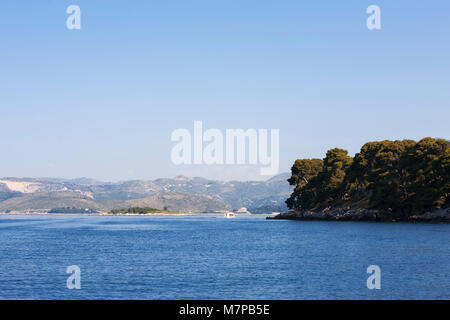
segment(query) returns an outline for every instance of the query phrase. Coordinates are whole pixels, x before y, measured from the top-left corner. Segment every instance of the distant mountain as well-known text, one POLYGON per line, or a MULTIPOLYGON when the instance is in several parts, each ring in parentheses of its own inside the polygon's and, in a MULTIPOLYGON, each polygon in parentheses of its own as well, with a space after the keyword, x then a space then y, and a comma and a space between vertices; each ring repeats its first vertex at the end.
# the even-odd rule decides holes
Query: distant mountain
POLYGON ((197 177, 191 178, 183 176, 178 176, 172 179, 140 180, 133 180, 116 183, 102 182, 86 178, 74 179, 44 178, 0 178, 0 211, 11 210, 15 211, 28 210, 49 210, 53 208, 64 207, 86 208, 105 211, 114 208, 123 208, 133 206, 148 206, 158 208, 166 207, 170 210, 198 212, 236 209, 242 207, 257 211, 279 211, 285 207, 284 201, 290 194, 292 190, 286 180, 290 175, 285 172, 266 181, 250 181, 246 182, 236 181, 224 182, 197 177))
POLYGON ((258 207, 265 205, 284 206, 284 202, 293 190, 285 180, 291 175, 284 173, 265 181, 251 181, 247 182, 235 181, 231 181, 227 182, 211 180, 197 177, 194 178, 178 177, 174 179, 158 179, 153 182, 162 188, 166 191, 171 191, 206 195, 215 197, 222 200, 234 208, 245 207, 249 208, 258 207))
POLYGON ((286 173, 282 173, 277 175, 273 177, 266 181, 270 183, 282 181, 284 183, 288 182, 287 181, 291 176, 291 174, 287 172, 286 173))

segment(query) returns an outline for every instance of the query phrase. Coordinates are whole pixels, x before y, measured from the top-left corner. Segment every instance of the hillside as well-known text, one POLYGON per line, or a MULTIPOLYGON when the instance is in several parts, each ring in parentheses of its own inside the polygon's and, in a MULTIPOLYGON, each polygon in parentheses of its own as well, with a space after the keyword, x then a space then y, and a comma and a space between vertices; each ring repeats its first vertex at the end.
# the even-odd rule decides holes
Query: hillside
POLYGON ((165 193, 158 194, 151 197, 131 200, 126 200, 126 207, 135 207, 133 206, 142 207, 167 208, 166 210, 188 212, 209 212, 219 210, 228 210, 233 209, 222 201, 209 196, 204 196, 193 194, 170 192, 163 192, 165 193))
POLYGON ((197 212, 235 209, 243 207, 260 212, 262 207, 266 211, 278 211, 285 206, 284 202, 293 189, 286 181, 289 175, 284 173, 265 181, 252 181, 248 182, 234 181, 229 182, 210 180, 198 177, 192 178, 180 176, 171 179, 143 180, 132 180, 115 183, 98 181, 86 178, 74 179, 48 178, 0 178, 0 211, 47 210, 60 207, 88 208, 102 211, 133 206, 146 206, 158 208, 166 207, 171 210, 197 212))

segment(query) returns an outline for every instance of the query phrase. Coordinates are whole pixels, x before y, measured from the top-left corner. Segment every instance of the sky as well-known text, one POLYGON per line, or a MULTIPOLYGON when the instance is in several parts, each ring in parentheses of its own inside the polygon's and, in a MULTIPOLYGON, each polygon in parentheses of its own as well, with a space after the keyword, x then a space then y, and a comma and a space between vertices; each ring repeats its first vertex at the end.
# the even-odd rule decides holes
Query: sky
POLYGON ((39 1, 3 0, 0 7, 0 177, 88 177, 106 181, 171 177, 181 174, 223 180, 265 180, 256 165, 175 165, 171 160, 171 151, 175 144, 171 139, 171 132, 183 127, 193 132, 194 120, 201 120, 205 129, 280 129, 279 172, 288 172, 296 158, 323 158, 327 150, 335 147, 344 148, 353 156, 365 142, 388 139, 419 139, 430 136, 449 139, 450 99, 450 1, 425 1, 383 0, 313 1, 287 0, 269 1, 205 0, 131 1, 43 0, 39 1), (66 8, 73 3, 81 8, 81 30, 68 30, 66 8), (368 30, 366 7, 377 4, 381 10, 381 30, 368 30))

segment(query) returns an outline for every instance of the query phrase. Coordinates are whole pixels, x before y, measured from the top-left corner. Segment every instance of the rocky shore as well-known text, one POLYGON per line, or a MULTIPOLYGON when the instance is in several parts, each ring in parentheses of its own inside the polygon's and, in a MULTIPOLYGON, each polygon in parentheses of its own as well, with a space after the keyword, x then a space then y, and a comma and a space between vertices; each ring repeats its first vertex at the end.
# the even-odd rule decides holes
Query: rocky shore
POLYGON ((392 222, 450 222, 450 208, 440 209, 422 214, 410 216, 406 216, 401 213, 397 213, 387 210, 374 210, 358 208, 357 209, 335 208, 313 211, 306 210, 304 211, 291 211, 271 217, 265 219, 307 220, 338 221, 369 221, 392 222))

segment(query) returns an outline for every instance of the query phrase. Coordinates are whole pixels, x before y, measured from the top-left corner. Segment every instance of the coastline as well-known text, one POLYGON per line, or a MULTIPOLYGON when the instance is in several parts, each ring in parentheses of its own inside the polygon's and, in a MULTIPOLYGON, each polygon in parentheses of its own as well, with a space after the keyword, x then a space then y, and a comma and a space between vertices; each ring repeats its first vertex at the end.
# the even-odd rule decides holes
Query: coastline
POLYGON ((144 214, 136 213, 126 213, 122 214, 106 213, 101 213, 91 214, 89 215, 98 216, 194 216, 197 214, 191 213, 170 213, 158 212, 156 213, 142 213, 144 214))
POLYGON ((15 216, 31 216, 35 215, 62 216, 72 215, 81 216, 79 215, 86 216, 195 216, 199 214, 191 213, 149 213, 141 214, 137 213, 115 214, 108 213, 104 212, 94 213, 57 213, 27 212, 29 213, 23 212, 14 212, 8 213, 0 212, 0 215, 15 216))
POLYGON ((275 216, 269 217, 271 216, 266 217, 267 220, 292 220, 315 221, 356 221, 379 222, 427 222, 450 223, 450 208, 439 209, 432 212, 428 212, 420 215, 415 215, 407 217, 401 214, 385 210, 362 209, 360 208, 355 209, 335 208, 330 209, 297 211, 286 212, 275 216))
MULTIPOLYGON (((146 213, 142 214, 136 213, 127 213, 117 214, 105 212, 91 213, 59 213, 37 212, 10 212, 6 213, 4 212, 0 212, 0 216, 62 216, 68 216, 72 215, 77 216, 101 216, 105 217, 110 216, 144 216, 149 217, 168 216, 172 217, 183 216, 183 217, 190 216, 218 216, 222 217, 224 213, 218 213, 214 212, 208 213, 200 213, 196 212, 194 213, 190 212, 170 213, 159 212, 153 213, 146 213)), ((252 216, 252 214, 240 214, 236 216, 252 216)), ((256 214, 256 216, 263 216, 263 214, 256 214)))

